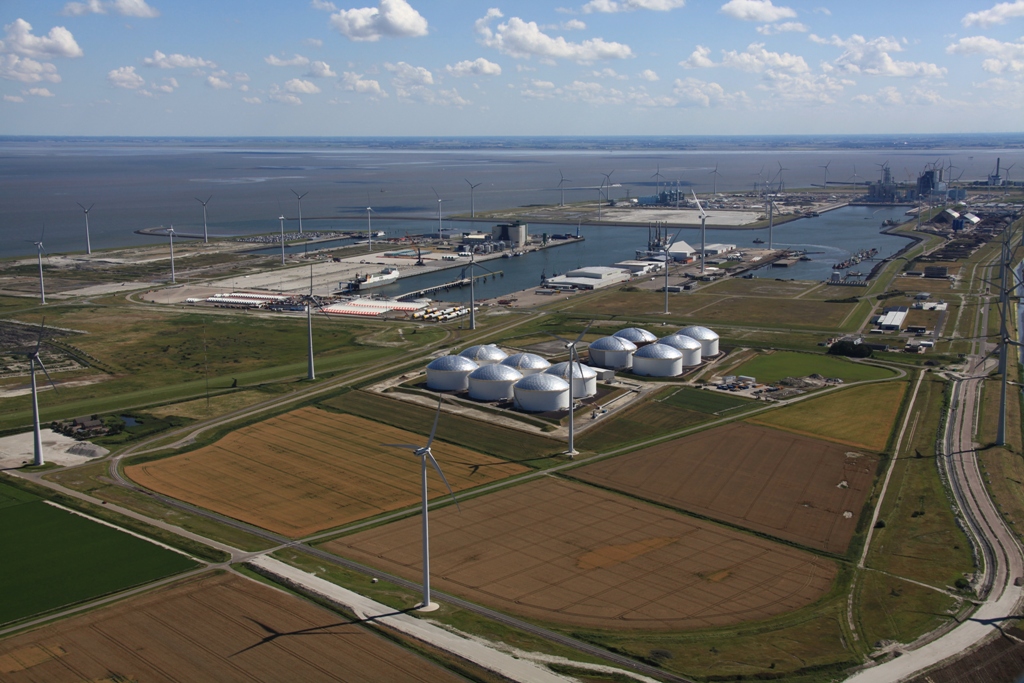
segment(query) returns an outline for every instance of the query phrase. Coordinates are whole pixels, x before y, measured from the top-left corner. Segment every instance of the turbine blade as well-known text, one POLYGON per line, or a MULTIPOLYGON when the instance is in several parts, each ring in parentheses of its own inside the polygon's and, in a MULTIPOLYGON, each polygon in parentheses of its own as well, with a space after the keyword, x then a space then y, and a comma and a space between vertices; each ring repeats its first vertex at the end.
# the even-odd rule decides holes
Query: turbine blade
POLYGON ((433 193, 434 193, 436 198, 440 201, 441 198, 440 197, 432 185, 431 189, 433 193))
POLYGON ((443 394, 438 394, 438 404, 432 428, 426 446, 429 452, 430 447, 435 437, 441 412, 441 406, 443 398, 443 394))
POLYGON ((50 384, 53 388, 55 392, 59 393, 57 386, 52 379, 47 370, 45 366, 41 360, 38 356, 35 356, 35 360, 39 365, 42 369, 46 377, 50 384))
POLYGON ((578 336, 573 343, 574 350, 577 343, 578 344, 594 322, 592 319, 585 327, 578 336))
POLYGON ((41 322, 37 337, 37 344, 33 355, 37 357, 40 350, 45 330, 45 315, 41 322))
POLYGON ((457 499, 454 495, 454 493, 451 487, 439 465, 429 449, 428 448, 426 454, 435 470, 437 471, 448 490, 452 499, 455 503, 458 510, 461 514, 461 508, 457 499))
POLYGON ((568 348, 570 346, 574 343, 565 338, 550 332, 545 333, 565 343, 568 348))

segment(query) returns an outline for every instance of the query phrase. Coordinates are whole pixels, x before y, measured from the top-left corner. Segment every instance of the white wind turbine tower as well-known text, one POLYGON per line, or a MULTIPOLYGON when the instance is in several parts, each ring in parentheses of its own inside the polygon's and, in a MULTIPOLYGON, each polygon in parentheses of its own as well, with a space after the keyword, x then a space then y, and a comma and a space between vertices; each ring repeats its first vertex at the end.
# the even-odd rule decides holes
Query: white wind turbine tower
POLYGON ((827 177, 828 179, 828 170, 831 163, 831 160, 824 165, 819 165, 819 169, 820 168, 824 169, 824 178, 822 187, 827 189, 828 182, 827 177))
POLYGON ((211 194, 205 202, 199 198, 195 199, 201 204, 203 208, 204 226, 204 243, 208 243, 207 211, 207 205, 212 198, 211 194))
POLYGON ((717 200, 717 180, 720 175, 718 171, 718 165, 717 162, 714 168, 708 175, 713 175, 713 198, 717 200))
POLYGON ((695 203, 696 203, 701 215, 701 249, 700 272, 703 275, 705 271, 706 249, 706 221, 707 215, 692 189, 691 191, 695 203))
POLYGON ((559 169, 560 180, 557 186, 560 191, 560 206, 564 207, 564 188, 563 186, 565 182, 571 182, 570 180, 565 178, 559 169))
POLYGON ((1005 168, 1004 171, 1005 175, 1003 180, 1004 192, 1004 197, 1008 196, 1007 195, 1008 189, 1011 184, 1009 174, 1010 170, 1017 164, 1013 163, 1005 168))
POLYGON ((372 252, 372 227, 371 214, 374 210, 369 205, 366 208, 367 213, 368 247, 368 251, 372 252))
POLYGON ((323 310, 323 303, 321 299, 313 294, 313 265, 310 263, 310 278, 309 293, 300 300, 306 305, 307 315, 308 339, 308 369, 307 380, 315 380, 315 373, 313 347, 313 339, 312 312, 314 307, 321 311, 325 316, 329 318, 327 312, 323 310))
POLYGON ((565 347, 570 350, 567 376, 567 380, 569 385, 569 418, 568 449, 565 453, 572 460, 578 453, 574 446, 574 406, 573 377, 575 369, 573 362, 577 367, 581 365, 578 354, 577 346, 589 329, 592 323, 592 320, 577 337, 574 341, 570 341, 557 335, 551 335, 565 343, 565 347))
POLYGON ((438 218, 439 232, 438 230, 439 239, 443 238, 442 216, 441 209, 441 205, 444 200, 440 198, 435 189, 432 187, 432 191, 437 199, 438 213, 438 218))
POLYGON ((482 183, 473 184, 467 179, 465 179, 470 188, 471 192, 471 218, 475 218, 475 203, 474 194, 475 188, 481 185, 482 183))
POLYGON ((90 210, 93 208, 94 204, 90 204, 88 208, 84 207, 81 203, 75 203, 82 208, 85 215, 86 236, 87 250, 87 255, 91 255, 91 247, 89 225, 89 218, 88 218, 90 210))
POLYGON ((656 173, 650 177, 656 179, 656 196, 660 196, 660 179, 664 177, 660 172, 660 164, 658 164, 656 168, 656 173))
POLYGON ((36 366, 42 369, 54 390, 57 392, 57 388, 41 360, 40 352, 45 325, 45 317, 41 324, 36 345, 33 351, 26 353, 30 362, 30 374, 33 416, 34 438, 33 442, 34 466, 40 466, 45 464, 42 448, 36 376, 36 366))
POLYGON ((281 265, 284 266, 285 264, 285 241, 284 224, 285 218, 283 214, 279 216, 280 226, 281 257, 281 265))
POLYGON ((410 444, 381 444, 385 446, 410 450, 421 460, 422 519, 423 579, 423 593, 422 603, 417 607, 418 611, 428 612, 438 609, 439 605, 431 601, 430 584, 429 549, 428 498, 427 459, 441 477, 460 513, 461 509, 445 476, 431 451, 431 446, 435 437, 441 412, 441 403, 444 397, 439 394, 437 410, 431 431, 428 440, 424 446, 418 446, 410 444))
POLYGON ((31 241, 36 246, 37 252, 37 258, 39 278, 40 288, 40 300, 41 304, 46 304, 44 280, 42 259, 45 251, 42 240, 45 235, 45 227, 39 241, 31 241))
POLYGON ((308 191, 301 194, 292 189, 293 194, 297 197, 298 211, 298 223, 299 227, 298 230, 299 234, 303 233, 302 221, 301 204, 301 199, 308 194, 308 191))
POLYGON ((170 251, 171 273, 171 283, 174 284, 176 283, 176 279, 174 261, 174 254, 173 241, 175 232, 172 224, 167 233, 169 237, 170 251))

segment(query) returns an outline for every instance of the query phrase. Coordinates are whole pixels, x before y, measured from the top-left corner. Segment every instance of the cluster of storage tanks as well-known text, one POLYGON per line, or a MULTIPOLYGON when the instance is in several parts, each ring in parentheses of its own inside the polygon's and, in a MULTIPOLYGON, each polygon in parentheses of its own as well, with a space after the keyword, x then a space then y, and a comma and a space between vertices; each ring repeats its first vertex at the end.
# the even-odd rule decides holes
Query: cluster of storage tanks
MULTIPOLYGON (((519 353, 509 356, 494 344, 470 346, 458 355, 442 356, 431 362, 426 369, 428 388, 439 391, 468 391, 470 398, 485 401, 513 400, 517 408, 530 412, 568 410, 571 381, 573 400, 595 396, 597 389, 597 371, 577 361, 552 365, 541 356, 529 353, 519 353)), ((637 328, 628 328, 594 342, 589 346, 591 364, 605 369, 620 370, 625 369, 640 375, 660 377, 679 376, 686 368, 700 365, 702 357, 718 355, 719 336, 708 328, 692 326, 659 340, 650 332, 637 328)))

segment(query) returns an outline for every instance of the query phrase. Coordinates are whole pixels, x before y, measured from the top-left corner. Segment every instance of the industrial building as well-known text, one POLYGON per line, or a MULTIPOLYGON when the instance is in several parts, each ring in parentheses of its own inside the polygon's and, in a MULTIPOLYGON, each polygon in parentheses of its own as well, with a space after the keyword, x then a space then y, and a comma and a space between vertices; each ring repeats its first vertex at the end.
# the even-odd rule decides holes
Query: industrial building
POLYGON ((513 385, 523 378, 522 374, 514 368, 499 363, 480 366, 468 375, 468 384, 469 396, 474 399, 484 401, 495 401, 508 400, 514 398, 513 385))
POLYGON ((633 374, 658 377, 672 377, 680 375, 683 371, 683 352, 667 344, 652 344, 637 350, 633 357, 633 374))
POLYGON ((507 358, 507 354, 494 344, 485 344, 483 345, 474 345, 462 351, 459 355, 473 361, 478 365, 486 365, 499 363, 507 358))
POLYGON ((515 248, 521 247, 527 244, 529 239, 528 230, 528 224, 521 223, 520 221, 515 221, 511 223, 504 223, 495 225, 492 229, 492 236, 493 240, 509 243, 515 248))
POLYGON ((568 381, 571 367, 573 398, 575 399, 591 397, 597 394, 597 372, 592 368, 577 361, 565 362, 555 364, 546 370, 545 374, 552 375, 568 381))
POLYGON ((903 306, 885 308, 882 315, 877 317, 877 328, 886 331, 901 331, 908 313, 908 308, 903 306))
POLYGON ((448 355, 439 357, 427 365, 426 370, 428 388, 437 391, 464 391, 469 387, 468 376, 479 367, 477 363, 463 356, 448 355))
POLYGON ((712 330, 702 326, 692 325, 679 330, 677 334, 690 337, 701 343, 701 352, 702 358, 707 358, 718 355, 719 351, 719 335, 712 330))
POLYGON ((656 343, 670 346, 677 349, 683 354, 682 363, 684 367, 694 367, 700 365, 702 358, 702 347, 701 342, 694 338, 685 335, 677 334, 672 334, 661 339, 656 343))
POLYGON ((588 350, 591 363, 599 367, 612 370, 627 369, 631 368, 633 354, 637 349, 636 345, 627 339, 615 336, 608 336, 597 339, 589 345, 588 350))
POLYGON ((626 339, 634 344, 638 348, 657 342, 657 337, 652 333, 641 328, 632 327, 623 329, 613 334, 614 337, 626 339))
POLYGON ((632 273, 628 270, 617 268, 601 266, 594 266, 580 268, 569 271, 565 274, 544 279, 543 284, 547 288, 569 290, 567 289, 590 290, 602 288, 628 281, 632 278, 632 273))
POLYGON ((514 384, 513 389, 515 406, 521 410, 528 412, 545 412, 569 409, 569 383, 563 379, 555 375, 544 373, 539 373, 526 376, 514 384))
POLYGON ((530 353, 518 353, 509 356, 500 362, 503 365, 508 366, 518 371, 524 376, 542 372, 548 369, 551 364, 544 358, 538 355, 530 353))

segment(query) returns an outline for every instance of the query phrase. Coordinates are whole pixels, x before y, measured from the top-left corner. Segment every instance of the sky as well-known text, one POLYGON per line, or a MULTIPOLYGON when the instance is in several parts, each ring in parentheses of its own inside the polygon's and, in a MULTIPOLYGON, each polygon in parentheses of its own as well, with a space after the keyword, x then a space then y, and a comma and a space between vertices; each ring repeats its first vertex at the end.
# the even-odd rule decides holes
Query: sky
POLYGON ((215 0, 0 0, 0 135, 301 136, 745 135, 1021 132, 1024 120, 1024 0, 1001 2, 966 0, 928 2, 732 0, 518 0, 514 2, 463 0, 215 0))

